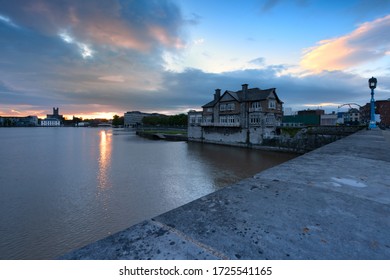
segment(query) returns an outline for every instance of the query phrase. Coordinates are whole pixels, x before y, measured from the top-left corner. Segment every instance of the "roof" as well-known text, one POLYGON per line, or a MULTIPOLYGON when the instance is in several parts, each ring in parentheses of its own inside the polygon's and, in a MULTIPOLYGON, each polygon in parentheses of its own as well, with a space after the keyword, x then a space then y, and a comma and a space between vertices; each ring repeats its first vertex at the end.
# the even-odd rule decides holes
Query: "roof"
POLYGON ((214 98, 214 100, 202 106, 203 107, 214 107, 214 106, 219 100, 220 99, 216 100, 214 98))
POLYGON ((263 90, 262 90, 258 88, 250 88, 252 89, 248 89, 244 92, 243 90, 236 91, 236 92, 228 90, 225 91, 224 94, 217 99, 215 99, 208 103, 202 106, 203 107, 214 107, 214 106, 225 94, 229 94, 231 96, 239 102, 257 101, 266 100, 269 96, 269 95, 273 93, 275 95, 276 99, 279 103, 283 103, 282 102, 279 98, 276 93, 276 88, 271 88, 263 90))

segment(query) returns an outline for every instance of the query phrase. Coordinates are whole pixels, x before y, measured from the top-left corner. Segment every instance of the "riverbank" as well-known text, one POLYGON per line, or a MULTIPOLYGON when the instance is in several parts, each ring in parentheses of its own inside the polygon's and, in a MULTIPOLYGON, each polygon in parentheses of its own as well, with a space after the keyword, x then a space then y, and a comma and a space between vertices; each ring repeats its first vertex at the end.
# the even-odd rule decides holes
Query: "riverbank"
POLYGON ((261 144, 255 144, 240 142, 217 141, 203 138, 188 138, 186 129, 170 128, 161 128, 157 127, 147 128, 143 128, 136 131, 138 136, 153 140, 182 141, 186 141, 237 147, 276 152, 283 152, 301 154, 308 152, 343 138, 365 128, 364 126, 315 126, 311 127, 280 127, 280 135, 272 138, 267 138, 263 139, 261 144))
POLYGON ((61 257, 63 259, 287 259, 390 259, 390 226, 388 219, 390 212, 390 146, 389 131, 371 130, 364 130, 262 172, 254 176, 139 224, 61 257))
POLYGON ((138 136, 153 140, 158 140, 177 141, 187 141, 188 139, 187 134, 184 132, 176 130, 137 130, 136 133, 138 136))

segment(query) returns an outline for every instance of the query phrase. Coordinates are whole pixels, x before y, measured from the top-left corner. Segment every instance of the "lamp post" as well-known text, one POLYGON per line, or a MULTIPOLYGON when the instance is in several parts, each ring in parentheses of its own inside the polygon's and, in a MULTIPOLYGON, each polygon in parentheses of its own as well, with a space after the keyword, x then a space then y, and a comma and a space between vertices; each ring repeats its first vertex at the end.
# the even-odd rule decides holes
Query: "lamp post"
POLYGON ((368 80, 369 86, 369 88, 371 89, 371 93, 370 112, 370 118, 369 129, 376 128, 375 113, 375 105, 374 94, 374 90, 376 87, 377 83, 377 79, 373 77, 368 80))

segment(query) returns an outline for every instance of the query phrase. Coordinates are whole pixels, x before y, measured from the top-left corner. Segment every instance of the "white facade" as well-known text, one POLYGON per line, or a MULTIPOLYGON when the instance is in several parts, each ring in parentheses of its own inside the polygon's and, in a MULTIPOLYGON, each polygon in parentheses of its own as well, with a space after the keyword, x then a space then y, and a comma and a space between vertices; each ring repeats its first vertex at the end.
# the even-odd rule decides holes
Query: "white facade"
POLYGON ((47 118, 42 120, 41 121, 41 126, 50 127, 62 126, 61 125, 61 124, 60 120, 53 118, 47 118))
POLYGON ((322 126, 335 126, 337 123, 338 118, 336 114, 327 114, 325 115, 321 115, 320 124, 322 126))

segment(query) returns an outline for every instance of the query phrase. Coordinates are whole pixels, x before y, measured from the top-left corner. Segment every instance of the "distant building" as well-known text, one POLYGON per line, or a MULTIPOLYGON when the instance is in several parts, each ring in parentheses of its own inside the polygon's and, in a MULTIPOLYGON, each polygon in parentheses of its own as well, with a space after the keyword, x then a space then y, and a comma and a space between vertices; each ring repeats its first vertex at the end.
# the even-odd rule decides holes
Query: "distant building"
MULTIPOLYGON (((378 116, 377 117, 377 121, 381 126, 390 127, 390 99, 386 99, 388 100, 379 100, 375 101, 375 112, 378 116)), ((364 123, 368 123, 370 120, 370 103, 365 104, 367 105, 362 106, 360 111, 361 115, 361 121, 364 123)))
POLYGON ((47 119, 57 119, 62 123, 64 120, 63 115, 59 115, 59 108, 54 108, 53 106, 53 114, 47 114, 47 119))
POLYGON ((77 122, 75 125, 75 126, 80 127, 86 127, 90 125, 90 123, 88 122, 80 121, 82 122, 77 122))
POLYGON ((337 115, 337 125, 344 125, 345 121, 347 117, 348 112, 338 112, 337 115))
POLYGON ((221 89, 216 89, 213 100, 202 106, 203 111, 190 111, 188 114, 188 140, 226 144, 261 144, 264 138, 272 138, 276 136, 277 132, 277 127, 280 126, 282 118, 282 102, 276 93, 276 88, 262 90, 258 88, 248 88, 248 84, 243 84, 241 90, 237 91, 226 90, 221 96, 221 89))
POLYGON ((331 114, 325 114, 320 116, 320 125, 323 126, 335 126, 337 125, 337 121, 338 117, 336 113, 334 112, 331 114))
POLYGON ((298 111, 296 115, 288 115, 283 117, 283 126, 316 126, 320 125, 321 121, 321 115, 324 115, 324 110, 316 109, 318 110, 314 110, 306 109, 308 110, 304 110, 298 111))
POLYGON ((313 116, 313 115, 318 116, 324 115, 325 113, 325 111, 321 109, 312 110, 310 109, 306 109, 308 110, 304 110, 298 111, 297 115, 304 116, 308 115, 313 116))
POLYGON ((25 117, 0 117, 0 126, 4 127, 7 126, 27 127, 37 126, 38 124, 38 117, 36 116, 29 116, 25 117))
POLYGON ((136 127, 142 124, 142 120, 144 117, 153 116, 162 116, 161 114, 155 113, 146 113, 138 111, 129 111, 131 112, 126 112, 124 115, 124 127, 130 128, 132 127, 136 127))
POLYGON ((48 127, 56 127, 61 126, 61 121, 55 118, 46 118, 42 120, 41 121, 41 126, 48 127))
POLYGON ((59 108, 54 108, 53 106, 53 114, 47 114, 47 116, 45 119, 41 120, 40 125, 43 126, 47 127, 60 126, 63 124, 64 120, 63 116, 61 115, 59 115, 59 108))
POLYGON ((344 116, 344 124, 355 125, 356 125, 360 124, 361 116, 360 112, 359 110, 355 108, 352 108, 348 110, 348 111, 344 116))

